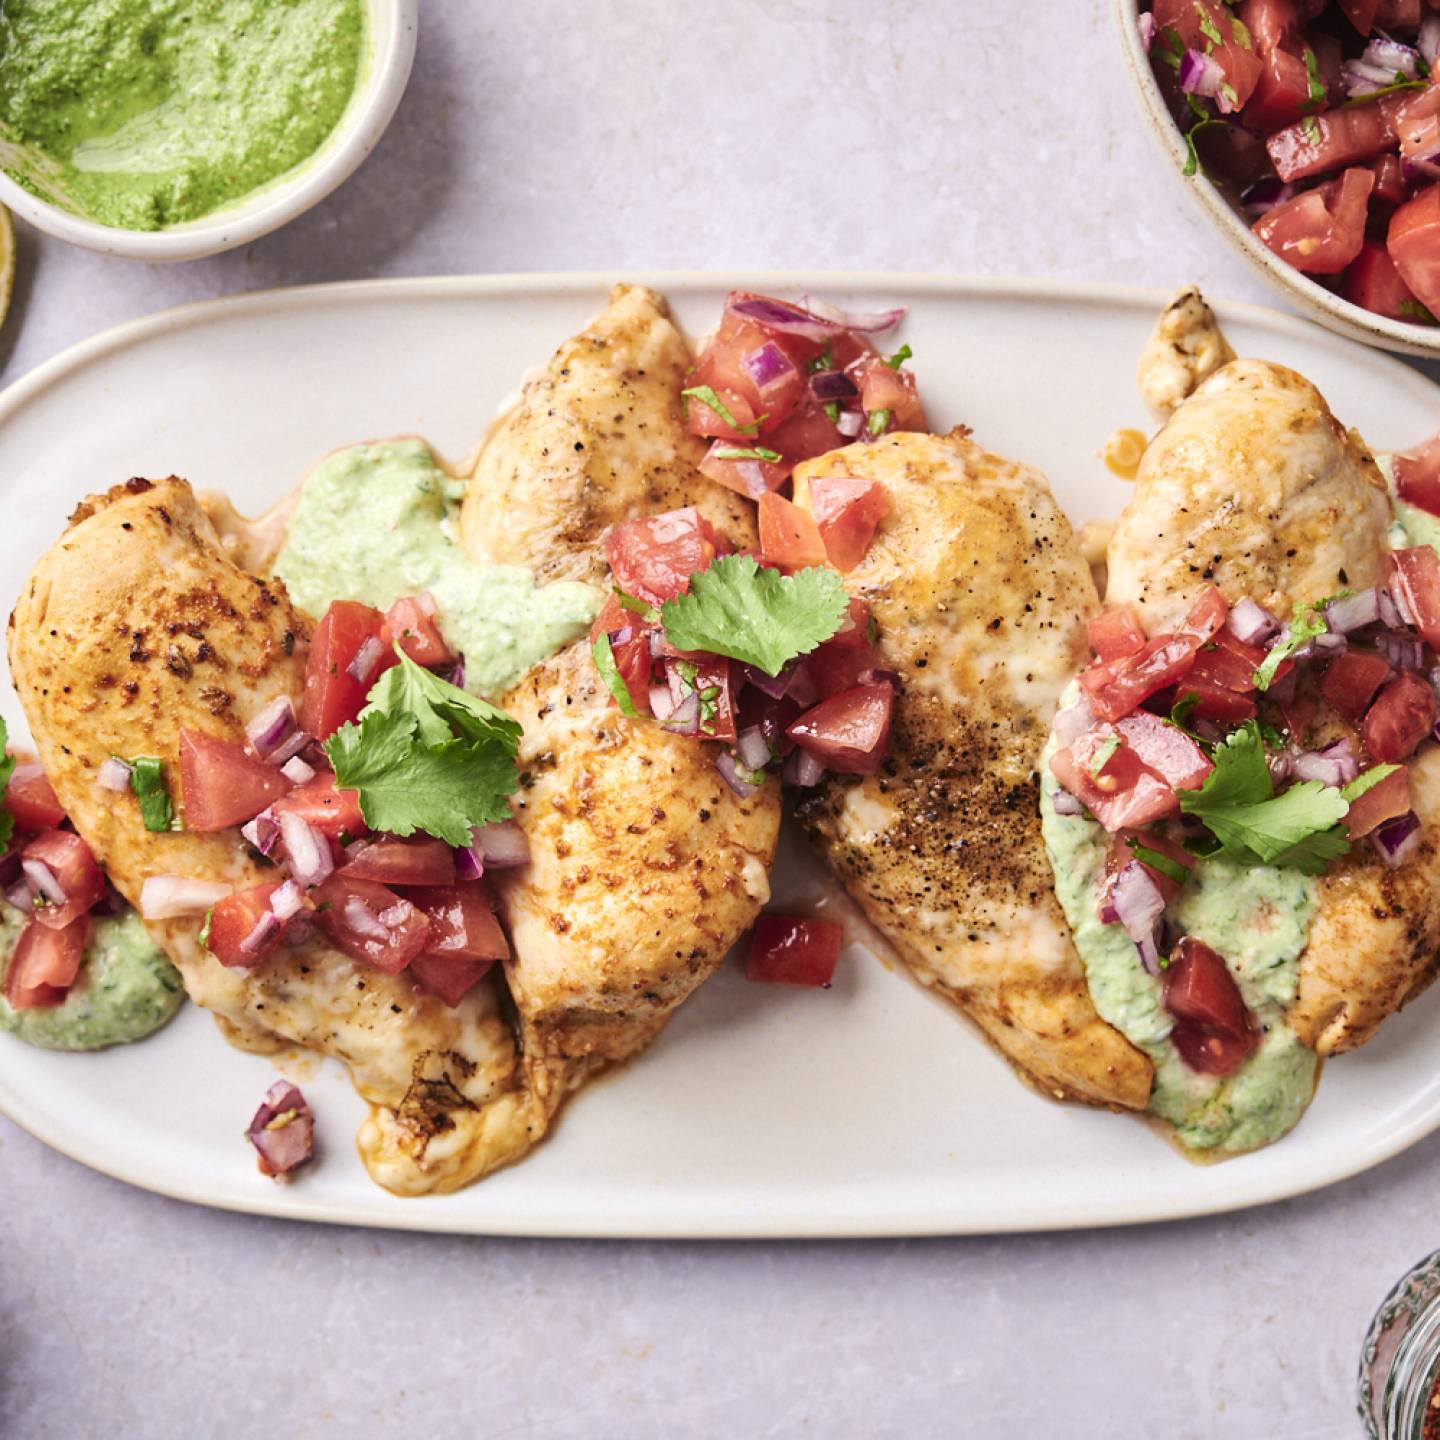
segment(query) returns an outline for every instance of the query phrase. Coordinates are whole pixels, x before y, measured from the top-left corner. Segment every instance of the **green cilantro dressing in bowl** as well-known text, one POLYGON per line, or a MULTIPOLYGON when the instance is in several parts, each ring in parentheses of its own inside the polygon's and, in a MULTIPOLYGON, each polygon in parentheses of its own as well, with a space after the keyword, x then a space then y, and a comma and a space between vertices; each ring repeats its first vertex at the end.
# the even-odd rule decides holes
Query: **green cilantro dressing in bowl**
POLYGON ((148 232, 195 220, 250 194, 304 163, 326 143, 350 103, 366 60, 366 12, 363 0, 5 0, 0 9, 0 132, 11 144, 5 172, 29 191, 108 226, 148 232))
POLYGON ((531 668, 586 632, 603 598, 590 584, 563 580, 540 587, 524 567, 472 563, 455 538, 458 505, 465 484, 445 471, 423 440, 402 439, 347 447, 323 459, 305 478, 284 546, 273 567, 297 605, 318 618, 337 599, 356 600, 383 609, 401 597, 429 591, 437 601, 439 627, 450 648, 465 657, 465 688, 478 696, 495 697, 513 685, 531 668))
MULTIPOLYGON (((1119 924, 1103 924, 1100 915, 1110 837, 1093 818, 1057 814, 1052 801, 1060 788, 1048 765, 1058 745, 1053 734, 1040 759, 1042 828, 1059 898, 1086 972, 1091 997, 1098 1013, 1152 1059, 1156 1071, 1147 1111, 1174 1126, 1177 1139, 1187 1149, 1219 1155, 1240 1153, 1277 1141, 1296 1124, 1313 1094, 1319 1059, 1287 1026, 1284 1015, 1298 988, 1299 963, 1318 902, 1314 880, 1295 869, 1237 865, 1218 858, 1199 859, 1191 879, 1170 904, 1167 914, 1179 929, 1206 943, 1225 959, 1248 1007, 1264 1030, 1260 1046, 1231 1076, 1198 1074, 1185 1063, 1169 1037, 1173 1023, 1162 1003, 1161 981, 1145 972, 1133 943, 1119 924)), ((1061 700, 1062 707, 1074 702, 1074 683, 1061 700)))
MULTIPOLYGON (((96 918, 76 982, 59 1006, 15 1012, 0 994, 0 1030, 39 1048, 80 1052, 138 1040, 161 1028, 176 1012, 186 996, 179 973, 149 937, 138 914, 128 909, 118 916, 96 918)), ((8 905, 0 907, 0 953, 6 966, 26 921, 20 911, 8 905)))

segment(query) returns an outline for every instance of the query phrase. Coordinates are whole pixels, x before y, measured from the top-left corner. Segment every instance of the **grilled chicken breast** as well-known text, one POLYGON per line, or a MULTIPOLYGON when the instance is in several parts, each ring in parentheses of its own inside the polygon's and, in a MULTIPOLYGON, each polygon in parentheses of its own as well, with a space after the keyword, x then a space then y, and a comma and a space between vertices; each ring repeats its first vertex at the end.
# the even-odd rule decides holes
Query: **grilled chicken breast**
MULTIPOLYGON (((1248 595, 1284 617, 1296 603, 1384 583, 1390 510, 1379 469, 1360 438, 1338 422, 1315 387, 1293 371, 1262 361, 1239 359, 1201 384, 1150 444, 1139 469, 1134 495, 1119 519, 1109 550, 1107 603, 1132 602, 1147 631, 1165 631, 1180 619, 1203 584, 1213 580, 1230 603, 1248 595)), ((1390 871, 1368 845, 1360 845, 1318 880, 1319 904, 1299 966, 1299 989, 1286 1018, 1303 1041, 1324 1056, 1354 1048, 1432 978, 1440 937, 1440 749, 1428 742, 1410 762, 1412 802, 1424 829, 1421 847, 1400 868, 1390 871)), ((1317 732, 1340 728, 1322 710, 1317 732)))
POLYGON ((604 312, 582 333, 564 344, 541 373, 527 383, 518 404, 504 417, 481 451, 461 512, 462 540, 473 559, 528 566, 541 584, 555 579, 606 580, 605 556, 598 542, 610 526, 629 517, 692 505, 738 548, 752 548, 756 531, 751 503, 697 473, 706 443, 684 430, 681 391, 693 359, 661 296, 641 286, 617 285, 604 312))
MULTIPOLYGON (((221 552, 217 536, 184 480, 133 480, 79 506, 67 531, 36 566, 11 616, 8 636, 11 673, 40 755, 62 805, 122 895, 136 908, 147 876, 175 875, 246 888, 274 875, 251 859, 237 831, 153 833, 144 829, 136 803, 97 786, 97 770, 108 755, 175 757, 182 726, 243 743, 245 721, 279 694, 300 695, 311 625, 279 588, 235 567, 221 552)), ((230 1039, 260 1053, 300 1045, 343 1060, 376 1116, 362 1138, 363 1153, 377 1179, 402 1194, 449 1187, 475 1177, 469 1162, 480 1152, 487 1168, 525 1149, 530 1133, 512 1036, 493 983, 482 983, 454 1010, 399 977, 358 965, 319 941, 277 952, 252 972, 224 967, 199 941, 200 919, 193 917, 148 923, 149 931, 181 970, 190 998, 214 1012, 230 1039)))
POLYGON ((885 660, 904 680, 896 702, 892 757, 874 777, 831 776, 799 806, 800 820, 857 903, 921 980, 963 1010, 1016 1068, 1049 1095, 1136 1110, 1145 1107, 1153 1074, 1150 1061, 1097 1015, 1053 889, 1040 827, 1036 765, 1061 690, 1086 657, 1086 621, 1098 603, 1089 571, 1041 474, 982 450, 961 430, 944 437, 903 432, 806 462, 795 471, 795 500, 806 507, 811 480, 830 473, 879 480, 894 502, 863 562, 846 578, 851 592, 870 602, 885 660))

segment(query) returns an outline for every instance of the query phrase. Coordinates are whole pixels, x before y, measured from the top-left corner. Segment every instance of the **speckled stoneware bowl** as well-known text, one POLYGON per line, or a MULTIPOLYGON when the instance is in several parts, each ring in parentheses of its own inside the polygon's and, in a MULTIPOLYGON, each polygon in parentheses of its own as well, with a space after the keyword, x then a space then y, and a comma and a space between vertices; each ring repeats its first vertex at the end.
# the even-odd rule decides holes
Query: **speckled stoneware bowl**
MULTIPOLYGON (((197 259, 246 244, 288 223, 326 197, 356 169, 375 146, 395 113, 408 81, 415 54, 419 0, 366 0, 369 41, 368 59, 348 106, 331 134, 316 153, 292 171, 231 204, 195 220, 156 231, 141 231, 109 226, 37 196, 0 170, 0 201, 41 230, 73 244, 110 255, 155 262, 197 259)), ((0 141, 0 162, 23 172, 29 167, 23 149, 0 141)))
POLYGON ((1222 191, 1201 173, 1185 177, 1186 148, 1184 139, 1169 112, 1140 41, 1138 25, 1139 0, 1114 0, 1114 12, 1123 54, 1135 92, 1139 96, 1149 126, 1173 164, 1176 177, 1207 212, 1223 239, 1265 276, 1266 280, 1298 309, 1325 326, 1354 339, 1404 353, 1432 358, 1440 356, 1440 330, 1383 317, 1353 304, 1321 286, 1281 260, 1253 234, 1248 223, 1222 191))

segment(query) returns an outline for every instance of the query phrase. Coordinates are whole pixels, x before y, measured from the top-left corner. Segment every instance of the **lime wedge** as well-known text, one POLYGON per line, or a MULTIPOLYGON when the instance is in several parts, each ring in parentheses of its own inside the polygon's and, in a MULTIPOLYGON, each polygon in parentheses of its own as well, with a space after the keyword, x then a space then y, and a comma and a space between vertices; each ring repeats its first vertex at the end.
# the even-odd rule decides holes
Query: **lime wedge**
POLYGON ((10 305, 16 268, 16 248, 14 227, 10 210, 0 204, 0 325, 2 327, 10 305))

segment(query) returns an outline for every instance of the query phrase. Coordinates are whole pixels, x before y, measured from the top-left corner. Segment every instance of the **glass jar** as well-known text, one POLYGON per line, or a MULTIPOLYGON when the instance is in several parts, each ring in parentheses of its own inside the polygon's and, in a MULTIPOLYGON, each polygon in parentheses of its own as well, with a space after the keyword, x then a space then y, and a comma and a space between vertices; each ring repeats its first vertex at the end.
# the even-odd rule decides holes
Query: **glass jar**
MULTIPOLYGON (((1371 1440, 1422 1440, 1427 1408, 1440 1376, 1440 1250, 1420 1261, 1390 1291, 1372 1319, 1361 1353, 1358 1389, 1359 1409, 1371 1440)), ((1440 1434, 1440 1408, 1436 1411, 1432 1434, 1440 1434)))

